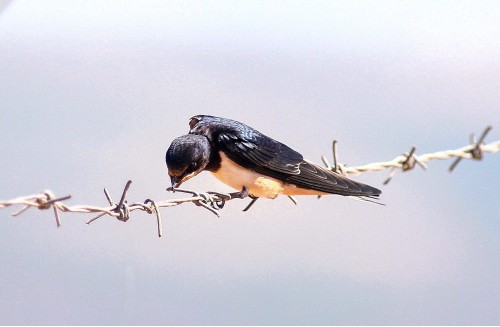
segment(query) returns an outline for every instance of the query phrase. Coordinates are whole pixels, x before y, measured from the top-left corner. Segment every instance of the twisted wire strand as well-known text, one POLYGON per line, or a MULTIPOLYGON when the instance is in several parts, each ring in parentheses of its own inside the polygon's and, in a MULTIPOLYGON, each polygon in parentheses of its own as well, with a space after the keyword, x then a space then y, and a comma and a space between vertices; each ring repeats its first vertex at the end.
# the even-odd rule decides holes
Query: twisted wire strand
MULTIPOLYGON (((116 206, 101 207, 89 205, 81 205, 69 206, 59 201, 55 201, 49 205, 62 212, 85 213, 103 213, 114 217, 118 217, 120 216, 119 212, 115 212, 116 206)), ((35 207, 39 209, 47 209, 44 203, 48 197, 43 193, 37 194, 4 201, 0 201, 0 209, 6 208, 15 205, 23 205, 26 207, 12 214, 12 215, 16 216, 29 207, 35 207)), ((190 197, 166 200, 154 202, 158 208, 165 208, 179 205, 184 203, 191 202, 207 201, 208 202, 225 201, 230 200, 218 196, 214 196, 210 199, 202 195, 190 197)), ((151 213, 153 209, 152 205, 141 203, 128 204, 128 210, 131 211, 139 210, 151 213)))
MULTIPOLYGON (((468 145, 457 149, 442 151, 415 156, 414 155, 415 160, 425 163, 434 160, 444 160, 452 158, 474 159, 471 152, 475 149, 475 145, 468 145)), ((359 174, 365 172, 381 171, 390 168, 403 168, 403 162, 407 159, 407 155, 402 154, 391 160, 384 162, 378 162, 357 166, 340 168, 350 174, 359 174)), ((500 140, 486 145, 480 145, 480 150, 485 153, 494 153, 500 151, 500 140)))

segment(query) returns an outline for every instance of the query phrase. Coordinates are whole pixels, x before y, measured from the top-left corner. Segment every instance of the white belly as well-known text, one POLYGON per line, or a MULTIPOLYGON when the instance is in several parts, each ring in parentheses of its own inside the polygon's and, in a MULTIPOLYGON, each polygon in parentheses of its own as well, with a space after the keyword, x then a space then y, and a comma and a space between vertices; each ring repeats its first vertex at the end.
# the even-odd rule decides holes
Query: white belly
POLYGON ((292 184, 289 184, 274 178, 257 173, 244 168, 230 160, 224 153, 220 152, 221 160, 221 168, 216 172, 211 172, 215 177, 225 184, 239 191, 241 191, 245 186, 248 190, 250 195, 257 197, 274 198, 280 194, 289 195, 312 195, 327 194, 325 193, 307 189, 301 189, 292 184))

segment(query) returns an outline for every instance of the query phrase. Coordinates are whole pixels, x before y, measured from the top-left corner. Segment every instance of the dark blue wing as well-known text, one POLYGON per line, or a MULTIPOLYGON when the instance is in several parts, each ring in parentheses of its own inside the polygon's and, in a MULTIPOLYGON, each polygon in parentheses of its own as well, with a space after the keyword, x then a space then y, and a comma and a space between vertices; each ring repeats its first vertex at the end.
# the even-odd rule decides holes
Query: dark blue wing
POLYGON ((221 149, 231 159, 242 166, 250 168, 256 171, 267 175, 281 178, 285 175, 296 175, 300 174, 300 165, 303 160, 302 155, 284 144, 266 136, 256 131, 251 131, 235 132, 226 131, 219 134, 217 140, 221 149))

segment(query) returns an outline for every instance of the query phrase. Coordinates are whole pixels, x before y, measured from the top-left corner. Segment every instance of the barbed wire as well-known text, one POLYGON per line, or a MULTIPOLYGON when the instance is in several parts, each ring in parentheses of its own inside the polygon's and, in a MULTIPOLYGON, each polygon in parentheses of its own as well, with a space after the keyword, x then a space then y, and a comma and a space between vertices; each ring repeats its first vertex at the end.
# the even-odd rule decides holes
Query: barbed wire
POLYGON ((454 150, 448 150, 425 154, 418 156, 415 153, 417 147, 413 146, 410 151, 402 154, 389 161, 372 163, 353 167, 347 167, 339 162, 337 153, 336 140, 333 141, 333 166, 329 163, 325 156, 322 156, 322 160, 328 169, 344 175, 353 174, 357 175, 364 172, 370 172, 379 171, 392 168, 391 172, 388 178, 384 181, 384 185, 388 184, 399 168, 404 172, 414 169, 416 163, 425 170, 429 167, 424 163, 434 160, 444 160, 452 158, 457 158, 448 169, 451 173, 462 159, 468 159, 481 160, 484 153, 494 153, 500 150, 500 141, 493 142, 487 145, 483 144, 484 139, 493 127, 488 125, 476 142, 475 134, 471 134, 470 139, 471 144, 454 150))
MULTIPOLYGON (((199 192, 168 187, 166 191, 190 194, 192 197, 177 198, 160 201, 147 199, 143 202, 128 203, 126 197, 132 181, 128 180, 125 186, 118 203, 114 202, 105 187, 104 193, 109 204, 107 207, 102 207, 86 205, 69 206, 62 202, 70 199, 71 195, 57 198, 51 191, 45 191, 41 193, 0 202, 0 209, 21 204, 22 208, 12 213, 11 216, 18 216, 30 208, 34 207, 43 210, 52 208, 58 228, 61 224, 59 212, 82 213, 98 213, 98 215, 85 222, 89 224, 101 217, 107 215, 114 217, 121 221, 126 222, 130 217, 130 212, 140 210, 156 216, 158 236, 162 237, 162 221, 159 209, 175 206, 186 203, 192 203, 208 210, 219 217, 219 211, 223 209, 227 201, 245 198, 247 194, 245 189, 241 192, 226 193, 210 192, 199 192)), ((349 167, 339 162, 337 151, 337 141, 333 141, 333 166, 329 163, 325 156, 322 156, 322 160, 328 169, 344 175, 386 170, 391 169, 389 176, 383 184, 387 184, 394 176, 398 170, 405 172, 412 170, 416 164, 427 170, 426 162, 437 160, 455 159, 449 169, 451 173, 462 159, 482 160, 484 153, 494 153, 500 151, 500 140, 487 144, 482 143, 492 127, 488 126, 477 141, 473 133, 469 145, 453 150, 442 151, 420 155, 415 154, 416 148, 412 147, 410 151, 402 154, 389 161, 372 163, 359 166, 349 167)), ((242 210, 247 211, 255 203, 256 197, 242 210)), ((294 197, 288 196, 293 202, 297 203, 294 197)))
POLYGON ((58 212, 85 213, 99 213, 99 215, 87 220, 86 223, 89 224, 101 217, 107 215, 114 217, 121 221, 126 222, 130 217, 130 212, 137 210, 145 211, 149 214, 155 214, 157 219, 158 236, 162 237, 162 225, 161 216, 159 208, 163 208, 175 206, 185 203, 190 202, 203 207, 220 217, 219 211, 222 209, 227 201, 237 198, 241 198, 241 192, 228 193, 206 192, 202 193, 178 188, 174 189, 170 187, 166 189, 168 191, 192 194, 192 197, 172 199, 160 201, 154 201, 148 198, 143 202, 138 202, 130 204, 125 200, 128 191, 132 182, 130 179, 126 184, 118 204, 114 203, 106 188, 104 188, 104 192, 109 204, 109 207, 102 207, 86 205, 69 206, 61 202, 71 198, 71 194, 57 199, 51 191, 45 191, 42 193, 18 198, 6 201, 0 201, 0 209, 15 205, 24 205, 21 209, 12 213, 11 216, 17 216, 21 214, 31 207, 35 207, 42 210, 52 208, 54 212, 57 228, 61 225, 58 212))

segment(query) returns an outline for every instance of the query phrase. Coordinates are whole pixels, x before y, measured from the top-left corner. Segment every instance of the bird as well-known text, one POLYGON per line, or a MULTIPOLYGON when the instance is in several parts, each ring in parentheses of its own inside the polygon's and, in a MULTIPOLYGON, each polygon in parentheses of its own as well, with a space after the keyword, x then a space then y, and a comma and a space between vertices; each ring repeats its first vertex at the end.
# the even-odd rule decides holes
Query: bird
POLYGON ((221 182, 254 198, 268 198, 273 199, 280 195, 294 196, 299 195, 326 195, 333 194, 358 198, 372 202, 370 199, 377 199, 381 193, 379 189, 353 180, 306 159, 297 151, 243 123, 230 119, 206 115, 197 115, 190 118, 189 125, 190 129, 188 134, 180 136, 173 140, 166 153, 165 159, 173 190, 202 171, 209 171, 221 182))

